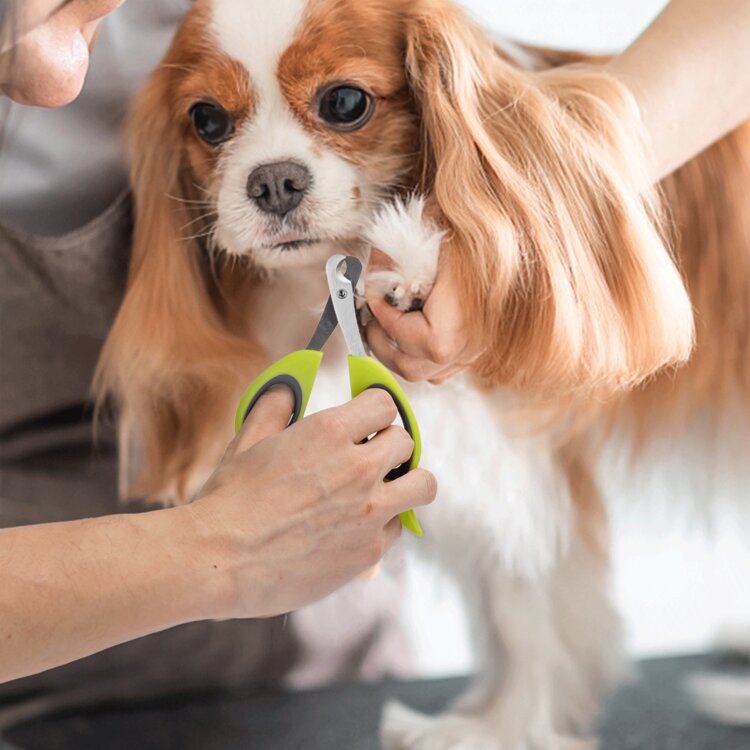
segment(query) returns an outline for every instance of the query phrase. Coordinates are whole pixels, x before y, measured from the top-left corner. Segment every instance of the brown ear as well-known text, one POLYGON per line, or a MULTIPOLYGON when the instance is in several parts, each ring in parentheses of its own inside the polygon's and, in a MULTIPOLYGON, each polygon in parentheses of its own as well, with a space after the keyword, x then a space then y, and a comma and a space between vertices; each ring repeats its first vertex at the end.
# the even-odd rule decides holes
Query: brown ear
POLYGON ((119 408, 121 429, 121 485, 123 494, 184 500, 190 492, 189 480, 212 467, 222 446, 231 434, 231 400, 259 354, 246 331, 233 330, 220 305, 222 298, 221 277, 206 271, 209 260, 198 241, 187 236, 197 231, 189 209, 191 179, 184 161, 179 121, 169 110, 173 70, 166 66, 158 68, 136 102, 128 125, 135 218, 132 256, 126 293, 100 358, 94 386, 98 400, 111 395, 119 408))
POLYGON ((422 186, 437 204, 449 234, 443 248, 464 292, 471 331, 485 348, 476 370, 488 383, 532 388, 552 395, 588 388, 615 389, 636 383, 666 365, 684 362, 690 354, 693 334, 692 311, 683 283, 662 237, 658 201, 650 185, 636 107, 623 87, 598 70, 570 67, 535 73, 517 69, 499 55, 490 41, 461 12, 442 0, 419 0, 410 7, 407 28, 407 73, 423 127, 422 186))

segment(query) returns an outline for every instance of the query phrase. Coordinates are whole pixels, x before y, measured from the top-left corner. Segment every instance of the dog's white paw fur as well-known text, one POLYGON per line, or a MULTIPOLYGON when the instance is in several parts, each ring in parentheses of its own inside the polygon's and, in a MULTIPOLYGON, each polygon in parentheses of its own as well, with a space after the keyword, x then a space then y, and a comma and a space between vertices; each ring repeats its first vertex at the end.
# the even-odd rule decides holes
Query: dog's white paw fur
POLYGON ((599 743, 595 738, 563 736, 551 731, 539 732, 529 731, 529 736, 521 741, 510 741, 502 738, 502 729, 497 727, 489 714, 482 716, 446 713, 435 716, 427 716, 411 709, 396 701, 390 701, 385 707, 380 728, 380 737, 383 750, 597 750, 599 743))
POLYGON ((381 207, 363 232, 364 239, 372 246, 389 256, 393 262, 393 269, 368 272, 367 283, 390 304, 403 311, 418 310, 431 290, 436 276, 441 243, 444 235, 433 223, 424 217, 424 198, 420 196, 411 196, 404 200, 397 198, 381 207))
POLYGON ((487 727, 483 727, 479 720, 455 714, 445 714, 435 717, 427 716, 412 710, 397 702, 390 702, 385 706, 381 727, 381 741, 383 750, 496 750, 500 747, 490 734, 487 727))
MULTIPOLYGON (((693 675, 688 679, 687 687, 699 709, 716 721, 726 724, 750 727, 750 670, 742 673, 702 672, 693 675)), ((746 623, 725 624, 719 631, 716 642, 716 649, 719 653, 750 659, 750 626, 746 623)))
POLYGON ((398 702, 389 702, 384 709, 381 725, 381 743, 383 750, 597 750, 598 743, 596 739, 561 736, 556 734, 544 733, 544 739, 529 736, 527 740, 509 742, 501 737, 489 716, 473 716, 454 713, 445 713, 434 717, 425 715, 411 709, 398 702))
POLYGON ((688 682, 688 688, 696 704, 701 711, 720 723, 738 726, 750 726, 750 674, 743 675, 712 673, 705 672, 693 675, 688 682))

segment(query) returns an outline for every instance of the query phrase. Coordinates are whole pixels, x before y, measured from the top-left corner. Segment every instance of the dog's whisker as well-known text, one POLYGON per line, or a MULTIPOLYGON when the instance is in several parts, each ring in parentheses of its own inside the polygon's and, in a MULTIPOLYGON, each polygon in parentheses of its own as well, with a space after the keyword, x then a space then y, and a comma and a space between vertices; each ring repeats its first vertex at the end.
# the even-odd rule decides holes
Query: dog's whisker
POLYGON ((186 229, 191 226, 199 222, 204 221, 204 222, 216 218, 216 214, 215 210, 211 210, 196 217, 185 223, 180 227, 181 231, 186 229))
POLYGON ((210 206, 212 202, 205 199, 191 199, 167 193, 166 196, 171 199, 184 204, 193 205, 210 206))
POLYGON ((214 201, 217 197, 209 190, 204 187, 193 181, 191 185, 199 191, 203 193, 208 196, 214 201))
POLYGON ((180 238, 184 241, 191 241, 201 239, 208 237, 213 234, 214 230, 213 228, 208 229, 208 230, 190 235, 185 235, 180 238))

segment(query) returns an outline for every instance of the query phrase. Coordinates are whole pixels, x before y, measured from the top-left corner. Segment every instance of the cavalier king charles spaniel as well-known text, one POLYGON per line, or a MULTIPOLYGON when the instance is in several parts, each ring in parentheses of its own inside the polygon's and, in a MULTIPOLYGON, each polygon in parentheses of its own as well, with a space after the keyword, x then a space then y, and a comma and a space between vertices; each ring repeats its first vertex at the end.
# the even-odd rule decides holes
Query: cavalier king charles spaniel
MULTIPOLYGON (((657 431, 678 431, 698 409, 715 411, 750 390, 750 128, 745 125, 657 186, 652 185, 637 107, 629 93, 608 74, 602 61, 492 39, 449 0, 197 0, 134 106, 129 128, 136 221, 127 292, 103 351, 96 380, 98 395, 112 398, 119 409, 122 493, 171 502, 189 502, 216 465, 232 435, 233 412, 244 389, 268 362, 304 345, 326 298, 325 260, 336 251, 367 256, 373 246, 392 258, 393 267, 373 273, 367 282, 392 304, 416 316, 438 272, 454 276, 466 320, 465 335, 480 353, 470 373, 440 385, 409 383, 406 391, 422 426, 424 466, 436 472, 440 487, 437 503, 419 513, 426 536, 413 547, 439 560, 460 584, 480 652, 479 671, 469 691, 444 714, 428 718, 395 704, 386 708, 381 735, 385 748, 420 750, 550 750, 583 746, 603 696, 622 671, 618 619, 608 599, 607 521, 595 469, 599 451, 617 429, 626 428, 639 448, 657 431)), ((326 356, 312 406, 338 404, 346 390, 343 356, 326 356)))

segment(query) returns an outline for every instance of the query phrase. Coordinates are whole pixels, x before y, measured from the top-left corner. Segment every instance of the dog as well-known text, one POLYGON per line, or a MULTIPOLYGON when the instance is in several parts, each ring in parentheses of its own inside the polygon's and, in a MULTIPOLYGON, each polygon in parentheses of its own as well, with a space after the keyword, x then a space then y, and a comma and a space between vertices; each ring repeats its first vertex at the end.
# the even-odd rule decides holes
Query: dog
MULTIPOLYGON (((618 617, 609 600, 606 514, 596 470, 599 449, 618 428, 641 452, 661 429, 677 430, 698 410, 720 410, 750 392, 750 126, 743 126, 654 188, 636 106, 630 95, 595 59, 493 40, 448 0, 197 0, 133 108, 129 131, 135 211, 134 244, 126 294, 101 356, 95 386, 100 399, 113 398, 119 412, 122 493, 173 503, 190 501, 216 465, 231 435, 234 409, 244 388, 268 363, 304 344, 325 299, 324 260, 336 251, 366 256, 373 246, 392 258, 393 268, 373 274, 369 283, 401 310, 418 310, 438 273, 454 277, 466 318, 466 336, 480 352, 471 373, 438 386, 411 382, 406 391, 422 426, 424 464, 439 476, 439 501, 419 515, 426 534, 418 551, 439 561, 460 583, 477 641, 480 669, 469 691, 444 714, 428 718, 396 704, 385 709, 382 744, 392 750, 542 749, 584 747, 603 697, 624 668, 618 617)), ((332 352, 318 377, 314 407, 341 402, 343 358, 332 352)))

